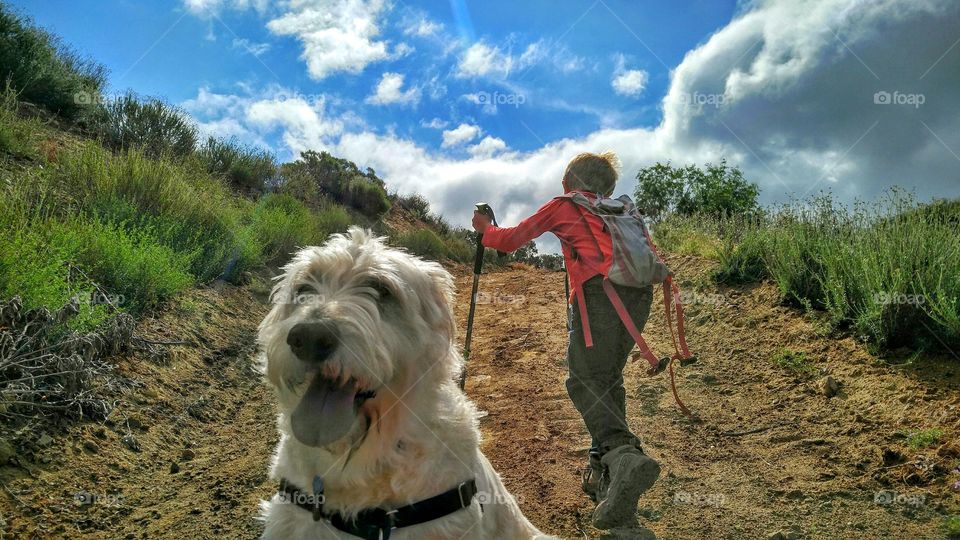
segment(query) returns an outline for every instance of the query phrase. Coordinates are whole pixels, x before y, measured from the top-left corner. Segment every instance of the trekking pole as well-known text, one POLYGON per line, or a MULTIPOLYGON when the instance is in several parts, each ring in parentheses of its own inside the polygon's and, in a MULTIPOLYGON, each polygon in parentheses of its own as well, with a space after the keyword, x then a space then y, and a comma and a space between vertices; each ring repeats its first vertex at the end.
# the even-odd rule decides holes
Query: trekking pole
MULTIPOLYGON (((482 233, 477 233, 477 247, 475 255, 473 278, 465 341, 463 354, 464 358, 464 363, 459 382, 460 390, 464 389, 467 372, 466 362, 469 361, 472 332, 472 328, 474 319, 479 280, 482 269, 484 251, 484 247, 482 241, 482 233)), ((476 210, 490 218, 493 225, 498 227, 494 212, 489 204, 480 202, 476 204, 476 210)))

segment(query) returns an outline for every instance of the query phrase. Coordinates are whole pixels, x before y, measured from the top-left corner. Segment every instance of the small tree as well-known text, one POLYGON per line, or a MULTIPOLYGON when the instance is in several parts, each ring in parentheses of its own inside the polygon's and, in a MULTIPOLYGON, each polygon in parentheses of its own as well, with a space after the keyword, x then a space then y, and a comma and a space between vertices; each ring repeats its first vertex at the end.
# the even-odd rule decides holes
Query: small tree
POLYGON ((745 180, 740 168, 728 166, 724 159, 717 165, 708 164, 702 169, 692 164, 681 168, 659 163, 640 170, 637 175, 638 183, 635 193, 637 203, 646 215, 658 223, 668 214, 674 212, 685 215, 703 213, 718 216, 753 212, 757 210, 759 190, 758 186, 745 180))

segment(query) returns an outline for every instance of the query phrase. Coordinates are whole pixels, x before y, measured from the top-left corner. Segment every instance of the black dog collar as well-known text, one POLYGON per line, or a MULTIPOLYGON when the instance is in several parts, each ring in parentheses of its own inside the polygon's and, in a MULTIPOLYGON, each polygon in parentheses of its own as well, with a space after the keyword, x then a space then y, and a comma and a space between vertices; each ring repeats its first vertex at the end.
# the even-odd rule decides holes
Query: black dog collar
POLYGON ((443 493, 412 504, 389 510, 378 508, 371 508, 360 511, 354 520, 346 520, 338 513, 326 513, 323 509, 324 498, 322 486, 312 494, 306 493, 283 478, 280 483, 279 492, 283 501, 294 504, 312 513, 314 521, 325 519, 339 530, 366 540, 388 540, 393 529, 416 525, 443 517, 470 506, 473 498, 478 492, 475 480, 471 479, 443 493))

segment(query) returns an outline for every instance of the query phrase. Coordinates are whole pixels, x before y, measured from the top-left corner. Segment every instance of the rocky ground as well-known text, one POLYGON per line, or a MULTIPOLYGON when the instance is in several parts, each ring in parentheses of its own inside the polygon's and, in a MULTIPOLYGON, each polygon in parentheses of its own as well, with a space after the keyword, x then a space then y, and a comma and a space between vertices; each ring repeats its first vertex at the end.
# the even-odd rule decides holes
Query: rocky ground
MULTIPOLYGON (((640 363, 627 366, 626 379, 630 424, 663 466, 661 480, 641 499, 640 523, 661 538, 942 538, 944 517, 960 512, 960 446, 960 360, 949 353, 907 362, 907 351, 877 357, 849 337, 830 335, 814 316, 778 304, 776 288, 768 284, 718 289, 705 278, 711 263, 693 258, 672 259, 686 293, 689 339, 702 361, 678 370, 679 393, 699 419, 690 421, 675 408, 667 377, 645 378, 640 363), (943 430, 936 442, 919 446, 911 433, 931 429, 943 430), (786 349, 792 351, 793 364, 771 361, 786 349)), ((115 359, 122 373, 136 382, 105 422, 70 424, 19 434, 15 445, 0 445, 2 537, 201 538, 248 538, 257 536, 256 503, 274 490, 265 473, 275 440, 273 399, 252 368, 253 333, 265 310, 263 289, 213 286, 181 297, 156 318, 142 321, 136 334, 154 341, 185 342, 158 346, 160 354, 139 353, 115 359)), ((467 390, 483 411, 483 448, 530 519, 543 530, 567 538, 601 537, 590 525, 591 503, 579 490, 579 472, 590 440, 564 390, 565 315, 562 274, 517 267, 483 276, 467 390)), ((668 339, 661 307, 645 329, 654 348, 665 352, 668 339)), ((465 321, 470 281, 467 268, 453 268, 459 284, 458 319, 465 321)))

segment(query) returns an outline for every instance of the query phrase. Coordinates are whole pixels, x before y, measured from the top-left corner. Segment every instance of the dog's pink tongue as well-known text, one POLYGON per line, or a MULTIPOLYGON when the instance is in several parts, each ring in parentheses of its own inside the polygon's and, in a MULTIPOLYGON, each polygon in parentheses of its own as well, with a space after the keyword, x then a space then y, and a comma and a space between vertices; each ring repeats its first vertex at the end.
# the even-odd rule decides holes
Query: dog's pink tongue
POLYGON ((355 421, 356 415, 354 400, 356 391, 351 383, 339 388, 336 383, 318 375, 314 378, 305 394, 291 416, 293 435, 302 443, 309 446, 318 447, 334 442, 347 434, 355 421))

